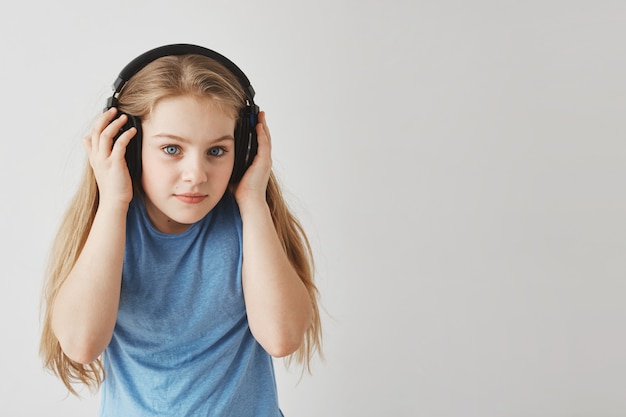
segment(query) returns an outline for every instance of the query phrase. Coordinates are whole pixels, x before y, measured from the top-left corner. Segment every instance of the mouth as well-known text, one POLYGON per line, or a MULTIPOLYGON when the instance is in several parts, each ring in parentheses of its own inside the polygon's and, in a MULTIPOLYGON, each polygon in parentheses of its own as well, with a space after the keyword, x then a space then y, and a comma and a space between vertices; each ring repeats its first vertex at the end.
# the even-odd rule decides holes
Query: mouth
POLYGON ((206 199, 208 195, 193 193, 185 193, 183 194, 174 194, 174 198, 175 197, 180 201, 187 204, 196 204, 200 203, 206 199))

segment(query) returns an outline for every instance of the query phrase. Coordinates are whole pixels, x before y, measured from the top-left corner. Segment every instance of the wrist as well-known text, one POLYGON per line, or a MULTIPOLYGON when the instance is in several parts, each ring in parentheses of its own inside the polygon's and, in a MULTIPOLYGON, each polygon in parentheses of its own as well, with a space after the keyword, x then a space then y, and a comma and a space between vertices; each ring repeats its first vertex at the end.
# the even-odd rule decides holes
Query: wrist
POLYGON ((265 198, 256 197, 249 197, 244 199, 237 199, 237 203, 239 207, 240 212, 243 218, 250 213, 254 213, 265 212, 269 213, 269 207, 265 198))
POLYGON ((114 214, 125 214, 127 213, 130 202, 122 200, 108 199, 101 199, 98 204, 97 211, 100 212, 104 212, 114 214))

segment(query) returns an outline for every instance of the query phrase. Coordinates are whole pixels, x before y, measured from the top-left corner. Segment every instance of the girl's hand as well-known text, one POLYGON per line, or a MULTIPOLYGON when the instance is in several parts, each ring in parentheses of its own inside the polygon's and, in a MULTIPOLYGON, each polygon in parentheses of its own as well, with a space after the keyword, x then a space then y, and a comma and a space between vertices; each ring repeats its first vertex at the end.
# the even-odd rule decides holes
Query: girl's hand
POLYGON ((91 134, 84 139, 83 143, 96 179, 99 191, 100 204, 106 202, 128 204, 132 198, 132 184, 127 164, 125 158, 126 147, 136 133, 136 129, 132 128, 125 132, 113 143, 113 139, 127 121, 127 115, 122 115, 113 121, 118 109, 112 108, 98 117, 91 130, 91 134))
POLYGON ((240 207, 249 202, 266 202, 266 191, 271 171, 272 164, 271 153, 271 136, 267 125, 265 112, 261 111, 258 116, 259 120, 256 126, 258 145, 257 153, 252 163, 246 171, 236 188, 234 195, 240 207))

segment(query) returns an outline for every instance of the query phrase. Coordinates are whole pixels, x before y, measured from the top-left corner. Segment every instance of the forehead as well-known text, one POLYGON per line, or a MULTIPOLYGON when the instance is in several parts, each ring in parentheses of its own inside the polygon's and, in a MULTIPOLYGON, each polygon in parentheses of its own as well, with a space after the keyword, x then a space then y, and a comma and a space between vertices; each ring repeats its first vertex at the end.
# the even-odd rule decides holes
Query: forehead
POLYGON ((183 137, 197 137, 201 138, 207 136, 212 137, 233 134, 236 122, 235 117, 215 100, 209 97, 203 97, 186 95, 164 98, 158 101, 148 116, 142 122, 142 128, 147 136, 165 133, 172 134, 183 137))

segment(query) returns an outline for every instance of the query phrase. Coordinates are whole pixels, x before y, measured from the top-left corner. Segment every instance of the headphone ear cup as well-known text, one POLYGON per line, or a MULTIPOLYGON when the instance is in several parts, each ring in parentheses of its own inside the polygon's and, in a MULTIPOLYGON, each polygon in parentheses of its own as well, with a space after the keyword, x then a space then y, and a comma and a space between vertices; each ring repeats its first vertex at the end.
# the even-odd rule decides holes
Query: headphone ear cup
POLYGON ((136 134, 130 141, 127 147, 125 156, 133 184, 133 188, 137 190, 140 185, 142 168, 141 150, 142 148, 142 130, 140 117, 129 115, 128 118, 128 128, 134 127, 136 130, 136 134))
POLYGON ((258 144, 256 130, 258 111, 258 106, 247 106, 241 111, 236 125, 234 134, 235 142, 235 160, 230 182, 235 183, 239 182, 247 169, 251 164, 257 152, 258 144))
MULTIPOLYGON (((125 132, 133 127, 136 129, 136 133, 127 146, 125 156, 134 189, 138 189, 141 177, 141 150, 142 136, 141 121, 139 117, 126 114, 128 117, 127 121, 116 135, 114 138, 114 142, 125 132)), ((120 112, 117 116, 116 119, 123 114, 125 114, 120 112)))

